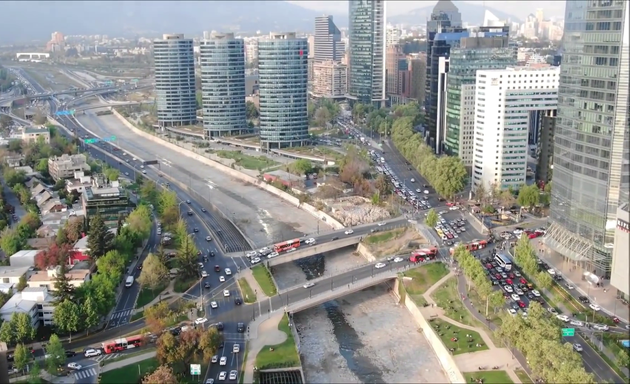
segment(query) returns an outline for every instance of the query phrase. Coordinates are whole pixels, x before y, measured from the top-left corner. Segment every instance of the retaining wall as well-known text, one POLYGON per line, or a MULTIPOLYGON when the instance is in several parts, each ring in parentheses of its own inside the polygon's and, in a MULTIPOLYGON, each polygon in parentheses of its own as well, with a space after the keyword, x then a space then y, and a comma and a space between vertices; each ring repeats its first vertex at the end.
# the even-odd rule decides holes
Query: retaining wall
POLYGON ((212 167, 237 179, 254 185, 285 200, 286 201, 307 212, 318 219, 329 225, 332 229, 337 230, 345 227, 339 222, 331 216, 306 203, 301 203, 298 198, 268 184, 264 181, 245 174, 215 161, 157 137, 136 127, 114 109, 112 108, 113 115, 117 117, 125 127, 146 139, 153 142, 167 147, 176 152, 212 167))
MULTIPOLYGON (((466 383, 464 376, 458 368, 453 357, 429 323, 424 317, 417 306, 409 296, 405 294, 404 304, 422 330, 425 336, 431 345, 438 358, 443 369, 451 383, 466 383)), ((397 278, 394 283, 393 293, 400 299, 398 292, 400 282, 397 278)))
POLYGON ((373 262, 377 261, 376 257, 374 256, 367 246, 360 242, 357 248, 357 252, 369 262, 373 262))

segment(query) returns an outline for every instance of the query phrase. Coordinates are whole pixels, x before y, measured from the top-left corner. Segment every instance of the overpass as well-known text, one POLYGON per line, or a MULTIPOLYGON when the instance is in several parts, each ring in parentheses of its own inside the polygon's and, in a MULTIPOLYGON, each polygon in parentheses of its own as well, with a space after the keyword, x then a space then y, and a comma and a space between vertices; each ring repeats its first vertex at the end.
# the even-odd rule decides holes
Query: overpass
POLYGON ((269 267, 274 266, 308 257, 346 247, 359 244, 364 235, 346 236, 342 231, 339 236, 345 236, 347 237, 341 237, 337 240, 329 239, 325 242, 316 238, 316 245, 303 245, 291 252, 286 252, 267 260, 266 263, 269 267))
POLYGON ((40 60, 45 59, 49 59, 51 54, 47 53, 16 53, 16 59, 18 59, 18 61, 25 60, 32 60, 36 59, 40 60))

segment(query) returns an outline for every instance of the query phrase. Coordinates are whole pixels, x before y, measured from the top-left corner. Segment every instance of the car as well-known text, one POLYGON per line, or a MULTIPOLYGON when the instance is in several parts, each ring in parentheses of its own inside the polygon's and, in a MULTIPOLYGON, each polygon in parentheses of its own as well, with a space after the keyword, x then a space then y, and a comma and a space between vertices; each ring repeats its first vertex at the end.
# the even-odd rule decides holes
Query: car
POLYGON ((249 258, 258 256, 258 252, 256 251, 251 251, 246 253, 246 257, 248 257, 249 258))
POLYGON ((608 325, 602 324, 594 324, 593 323, 592 328, 598 331, 608 331, 609 329, 608 325))
POLYGON ((548 310, 548 312, 554 315, 557 315, 558 314, 556 310, 554 309, 556 308, 550 307, 546 309, 548 310))
POLYGON ((78 354, 74 351, 67 350, 66 352, 65 350, 65 356, 68 358, 73 357, 77 355, 78 354))
POLYGON ((232 275, 232 272, 230 268, 225 268, 225 275, 229 276, 232 275))
POLYGON ((82 369, 82 366, 79 364, 75 362, 71 362, 67 364, 67 366, 68 368, 73 370, 77 370, 77 371, 82 369))
POLYGON ((199 229, 198 228, 194 228, 193 231, 194 233, 198 233, 199 231, 199 229))
POLYGON ((572 284, 568 283, 565 284, 565 285, 568 290, 573 290, 575 288, 572 284))
POLYGON ((380 222, 377 224, 380 228, 380 226, 384 226, 387 224, 384 222, 380 222))
POLYGON ((207 236, 206 239, 206 241, 211 242, 209 241, 213 241, 212 240, 211 236, 207 236))
POLYGON ((315 286, 315 283, 313 282, 309 282, 305 284, 304 283, 303 288, 307 289, 311 288, 315 286))
POLYGON ((234 301, 235 305, 242 305, 243 302, 242 299, 237 297, 234 301))
POLYGON ((214 378, 208 378, 205 383, 206 384, 214 384, 214 380, 215 382, 214 378))
POLYGON ((513 288, 511 286, 507 285, 505 285, 504 288, 505 291, 509 293, 513 293, 513 288))
POLYGON ((212 309, 217 309, 218 307, 218 303, 215 301, 211 301, 210 305, 212 309))
POLYGON ((199 269, 202 270, 204 268, 204 264, 202 262, 198 262, 197 264, 199 269))
POLYGON ((426 196, 427 195, 429 194, 429 191, 425 189, 423 192, 426 196))
POLYGON ((146 170, 142 170, 142 173, 145 174, 147 173, 146 170))
POLYGON ((225 381, 227 376, 227 373, 225 371, 221 371, 219 374, 218 379, 220 381, 225 381))
POLYGON ((269 247, 265 247, 261 248, 258 252, 261 254, 267 254, 271 251, 269 247))
POLYGON ((514 275, 517 277, 521 277, 522 276, 520 272, 518 271, 514 271, 514 275))
POLYGON ((314 244, 315 243, 315 239, 314 238, 310 238, 306 240, 305 239, 305 244, 310 245, 310 244, 314 244))
POLYGON ((331 240, 332 241, 338 240, 340 238, 338 236, 334 236, 331 240))
POLYGON ((99 349, 89 348, 91 349, 86 349, 84 352, 84 357, 88 358, 93 357, 100 356, 102 353, 103 352, 99 349))
POLYGON ((584 325, 584 323, 582 321, 578 320, 570 320, 570 324, 574 326, 583 327, 584 325))
POLYGON ((201 273, 202 278, 206 278, 208 277, 208 273, 204 270, 202 270, 201 273))
POLYGON ((188 204, 191 204, 191 200, 186 200, 187 205, 188 204))
POLYGON ((536 297, 540 297, 541 295, 539 291, 537 290, 532 290, 531 293, 536 297))
POLYGON ((223 296, 225 297, 229 297, 230 295, 230 291, 228 290, 224 290, 223 292, 223 296))
POLYGON ((374 265, 376 266, 373 266, 377 269, 383 268, 387 266, 385 265, 387 264, 380 262, 374 265))
POLYGON ((226 281, 224 276, 222 274, 220 277, 219 275, 219 280, 220 282, 224 282, 226 281))
POLYGON ((128 176, 129 176, 129 172, 125 172, 125 175, 128 176))
POLYGON ((522 289, 518 288, 516 288, 515 291, 516 294, 520 296, 524 295, 524 293, 522 289))
POLYGON ((203 317, 204 318, 199 318, 195 319, 194 324, 197 325, 203 324, 207 322, 208 320, 207 318, 203 317))
POLYGON ((233 351, 231 352, 235 353, 239 353, 240 351, 240 345, 238 344, 234 344, 233 347, 233 351))
POLYGON ((216 272, 220 272, 221 271, 221 267, 219 265, 215 265, 214 267, 214 271, 216 272))
POLYGON ((227 363, 227 357, 224 356, 220 358, 219 365, 221 366, 225 366, 227 363))
POLYGON ((566 315, 558 314, 560 315, 556 315, 556 318, 561 321, 565 322, 565 323, 570 321, 570 318, 566 315))
POLYGON ((203 212, 207 212, 208 211, 204 208, 201 208, 202 213, 203 212))
POLYGON ((588 304, 590 302, 588 298, 585 296, 579 296, 578 299, 581 303, 586 304, 588 304))
POLYGON ((405 260, 401 257, 398 257, 394 258, 393 262, 396 263, 398 263, 403 261, 405 260))
POLYGON ((267 255, 267 258, 271 259, 271 258, 279 256, 279 253, 274 251, 267 255))
POLYGON ((512 294, 511 297, 514 301, 520 301, 520 299, 519 295, 515 294, 512 294))
POLYGON ((577 352, 582 352, 583 350, 583 348, 581 344, 579 343, 574 343, 573 345, 573 349, 577 352))
POLYGON ((240 333, 244 333, 246 328, 244 323, 242 322, 238 323, 237 324, 237 332, 240 333))
POLYGON ((347 236, 348 235, 353 234, 355 232, 351 229, 349 229, 344 232, 347 236))
POLYGON ((229 380, 230 380, 234 381, 237 380, 237 371, 235 370, 231 370, 229 374, 229 380))
POLYGON ((210 289, 211 288, 211 284, 209 282, 205 282, 204 284, 204 288, 206 289, 210 289))
POLYGON ((517 311, 515 309, 511 308, 509 308, 508 311, 509 314, 513 316, 517 315, 517 311))
POLYGON ((259 257, 255 257, 250 260, 251 264, 257 264, 261 262, 261 258, 259 257))
POLYGON ((520 308, 525 308, 526 306, 526 304, 522 301, 519 300, 517 303, 520 308))
POLYGON ((594 311, 600 311, 601 309, 601 307, 599 305, 592 303, 588 305, 590 306, 589 307, 594 311))

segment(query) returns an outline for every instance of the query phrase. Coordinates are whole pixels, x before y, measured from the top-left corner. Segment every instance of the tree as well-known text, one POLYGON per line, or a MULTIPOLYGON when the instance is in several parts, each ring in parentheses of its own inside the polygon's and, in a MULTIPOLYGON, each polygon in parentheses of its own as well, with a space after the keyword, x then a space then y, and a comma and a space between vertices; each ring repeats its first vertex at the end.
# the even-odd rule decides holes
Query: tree
POLYGON ((35 167, 35 171, 40 173, 42 175, 47 176, 48 174, 48 159, 43 158, 45 159, 40 159, 36 166, 35 167))
POLYGON ((621 350, 620 349, 616 357, 618 367, 628 367, 629 364, 630 366, 630 357, 627 351, 621 350))
POLYGON ((258 118, 259 114, 258 110, 253 102, 247 100, 246 105, 246 111, 247 119, 249 119, 249 120, 258 118))
POLYGON ((177 384, 178 382, 177 378, 173 372, 172 368, 165 365, 160 365, 156 370, 151 373, 146 375, 142 380, 142 384, 177 384))
POLYGON ((304 175, 308 173, 312 172, 313 167, 311 162, 309 160, 303 159, 299 159, 293 163, 293 167, 300 175, 304 175))
POLYGON ((90 256, 94 259, 97 259, 102 256, 108 251, 112 249, 114 236, 106 226, 100 214, 98 214, 92 218, 90 222, 90 227, 88 233, 88 247, 90 256))
POLYGON ((80 308, 82 316, 81 319, 82 324, 82 328, 84 328, 88 331, 88 335, 90 329, 98 325, 100 321, 100 316, 98 312, 98 308, 94 300, 91 296, 87 296, 84 301, 82 307, 80 308))
POLYGON ((125 268, 126 260, 117 250, 113 250, 108 252, 103 256, 96 261, 96 265, 100 274, 104 274, 108 276, 121 276, 125 268))
POLYGON ((315 110, 314 118, 315 122, 318 127, 326 127, 326 124, 330 122, 332 117, 329 111, 326 107, 320 107, 315 110))
POLYGON ((47 371, 51 373, 57 372, 57 368, 65 363, 66 359, 65 350, 59 338, 56 334, 52 334, 50 337, 45 351, 47 356, 45 363, 47 371))
POLYGON ((378 191, 381 197, 382 196, 386 196, 390 194, 391 192, 391 186, 388 181, 385 177, 384 175, 380 175, 376 178, 375 183, 375 187, 378 191))
POLYGON ((39 365, 40 364, 33 364, 30 370, 28 381, 28 384, 40 384, 43 382, 40 375, 41 375, 41 371, 39 365))
POLYGON ((528 186, 526 185, 522 186, 519 191, 518 198, 517 196, 517 201, 520 206, 530 208, 530 209, 539 204, 540 200, 540 191, 536 185, 534 184, 528 186))
POLYGON ((157 343, 157 349, 156 353, 158 361, 162 364, 172 364, 181 360, 178 354, 178 342, 176 338, 169 332, 165 332, 158 338, 157 343))
POLYGON ((116 181, 118 180, 120 176, 120 172, 116 169, 112 168, 106 168, 103 172, 103 173, 107 178, 108 180, 112 181, 116 181))
POLYGON ((51 294, 55 297, 57 304, 65 301, 69 301, 73 299, 75 288, 71 283, 71 281, 66 263, 62 263, 54 268, 56 268, 54 279, 54 289, 51 294))
POLYGON ((69 240, 67 236, 66 230, 63 228, 59 228, 58 232, 57 233, 56 239, 55 241, 57 246, 61 246, 65 244, 69 244, 69 240))
POLYGON ((0 327, 0 340, 4 341, 5 342, 9 345, 13 345, 15 343, 16 339, 15 331, 13 325, 14 324, 10 321, 3 321, 0 327))
POLYGON ((34 339, 36 332, 32 325, 31 319, 29 315, 25 313, 14 313, 11 319, 11 326, 14 332, 15 337, 15 341, 23 343, 34 339))
POLYGON ((68 220, 65 225, 66 236, 71 244, 73 244, 84 236, 84 229, 85 231, 83 220, 82 218, 74 217, 68 220))
POLYGON ((182 242, 178 250, 177 257, 182 274, 189 277, 195 276, 198 272, 197 261, 197 255, 198 251, 194 243, 193 236, 187 235, 182 242))
POLYGON ((23 185, 26 180, 26 175, 24 171, 18 171, 12 168, 6 168, 4 172, 4 178, 6 183, 10 188, 14 188, 15 186, 20 184, 23 185))
POLYGON ((144 183, 140 189, 139 193, 141 198, 149 202, 157 207, 158 203, 159 192, 156 185, 153 181, 148 181, 144 183))
POLYGON ((20 236, 18 232, 14 229, 9 228, 5 228, 0 234, 0 249, 6 254, 4 255, 10 256, 21 250, 26 246, 26 242, 24 238, 20 236))
POLYGON ((138 280, 141 286, 154 290, 163 287, 169 272, 168 268, 164 265, 158 257, 150 253, 145 259, 142 265, 142 270, 138 280))
POLYGON ((437 225, 439 218, 438 214, 436 213, 434 209, 430 209, 427 213, 427 215, 425 221, 428 226, 432 228, 433 228, 437 225))
POLYGON ((178 208, 178 203, 177 196, 175 192, 165 189, 164 189, 159 193, 158 200, 158 213, 163 214, 167 209, 172 208, 178 208))
POLYGON ((140 205, 134 210, 128 216, 126 221, 128 230, 133 233, 137 234, 140 239, 145 239, 149 237, 151 230, 152 225, 151 214, 150 208, 146 205, 140 205))
POLYGON ((550 288, 553 282, 553 280, 549 273, 546 271, 540 271, 535 277, 537 285, 543 290, 548 289, 550 288))
POLYGON ((71 342, 72 333, 78 331, 82 322, 81 319, 81 308, 76 304, 68 299, 65 300, 56 305, 53 315, 53 323, 58 330, 64 333, 69 333, 71 342))
POLYGON ((70 254, 71 246, 66 244, 59 246, 53 243, 43 252, 42 252, 35 257, 35 265, 38 269, 42 270, 46 270, 48 267, 60 265, 68 263, 68 259, 70 254))
POLYGON ((11 124, 12 123, 12 119, 10 116, 4 115, 0 115, 0 129, 4 130, 8 128, 11 124))
POLYGON ((161 334, 165 328, 167 319, 172 316, 172 312, 168 306, 167 301, 163 301, 151 306, 144 311, 145 319, 147 325, 153 334, 161 334))
POLYGON ((457 194, 465 189, 467 177, 467 172, 463 163, 460 158, 451 156, 442 156, 437 161, 437 169, 433 172, 437 172, 432 178, 432 184, 438 194, 448 199, 452 199, 457 194))
POLYGON ((199 343, 199 348, 203 354, 204 361, 210 361, 211 357, 216 354, 223 339, 222 335, 218 331, 215 327, 209 327, 201 336, 199 343))
POLYGON ((510 190, 502 190, 499 196, 499 199, 503 207, 508 208, 509 208, 513 205, 515 201, 514 196, 510 190))
POLYGON ((18 292, 22 292, 28 285, 26 275, 22 275, 19 279, 17 286, 16 284, 16 289, 18 292))
POLYGON ((21 343, 16 346, 14 353, 14 365, 18 370, 23 371, 27 366, 31 356, 30 351, 21 343))
POLYGON ((476 188, 475 193, 475 197, 478 202, 483 206, 487 205, 488 203, 488 192, 484 186, 482 182, 481 185, 480 183, 476 188))

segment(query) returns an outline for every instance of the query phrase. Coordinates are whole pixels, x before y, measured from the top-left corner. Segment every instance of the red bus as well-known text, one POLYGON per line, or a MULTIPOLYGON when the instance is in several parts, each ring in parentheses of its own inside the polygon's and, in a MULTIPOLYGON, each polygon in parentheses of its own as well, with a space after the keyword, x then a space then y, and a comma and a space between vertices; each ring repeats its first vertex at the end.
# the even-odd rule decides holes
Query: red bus
POLYGON ((426 248, 417 250, 412 252, 410 259, 410 261, 415 263, 420 262, 422 262, 426 260, 433 260, 437 257, 438 249, 437 247, 433 247, 429 248, 426 248))
MULTIPOLYGON (((488 242, 484 240, 480 240, 478 241, 474 241, 470 243, 464 244, 463 243, 464 248, 470 252, 475 251, 486 248, 488 244, 488 242)), ((450 254, 452 255, 457 247, 454 247, 450 249, 450 254)))
POLYGON ((283 242, 274 245, 274 250, 279 253, 291 249, 297 248, 299 247, 301 243, 300 239, 295 239, 283 242))
POLYGON ((136 335, 125 338, 116 339, 108 341, 102 343, 102 348, 105 353, 108 354, 121 351, 128 349, 140 347, 144 339, 144 335, 136 335))

